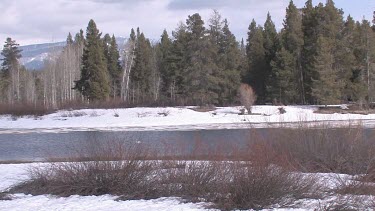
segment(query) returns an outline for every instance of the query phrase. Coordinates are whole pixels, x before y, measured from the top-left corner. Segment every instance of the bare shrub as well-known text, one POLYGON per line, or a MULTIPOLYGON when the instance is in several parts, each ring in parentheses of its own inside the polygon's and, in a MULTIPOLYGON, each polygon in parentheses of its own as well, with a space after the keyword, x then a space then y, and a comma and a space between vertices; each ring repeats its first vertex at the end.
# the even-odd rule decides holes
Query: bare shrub
POLYGON ((88 115, 83 111, 66 111, 62 113, 61 116, 62 117, 80 117, 88 115))
POLYGON ((269 142, 274 149, 278 152, 288 155, 288 159, 289 163, 299 170, 307 172, 329 172, 351 174, 364 174, 369 172, 369 166, 375 166, 375 161, 374 146, 375 140, 366 134, 361 127, 357 127, 347 126, 349 127, 338 129, 333 129, 328 127, 315 129, 302 127, 295 129, 271 129, 265 141, 269 142))
POLYGON ((146 117, 150 115, 152 113, 150 112, 137 112, 137 117, 140 118, 146 117))
POLYGON ((280 114, 285 114, 286 112, 285 108, 283 107, 279 107, 278 109, 280 114))
POLYGON ((55 112, 54 111, 53 109, 48 108, 42 104, 35 104, 20 103, 16 104, 0 104, 0 115, 10 115, 14 118, 25 116, 42 116, 51 113, 55 112))
POLYGON ((185 160, 183 168, 174 168, 169 171, 165 174, 163 179, 164 183, 168 184, 168 191, 170 195, 181 197, 188 200, 193 201, 199 201, 199 198, 204 198, 205 200, 212 201, 214 200, 216 194, 221 191, 220 188, 229 181, 230 170, 230 166, 227 162, 204 161, 192 161, 186 162, 185 160))
POLYGON ((47 194, 51 194, 60 196, 81 195, 95 195, 112 194, 122 196, 125 198, 143 198, 152 197, 156 190, 156 184, 152 183, 154 175, 153 173, 155 168, 153 161, 145 161, 147 156, 134 149, 125 149, 123 145, 116 143, 111 146, 94 148, 88 154, 85 154, 80 157, 73 156, 70 162, 61 162, 51 163, 46 166, 40 166, 29 169, 30 180, 16 186, 11 189, 12 193, 21 192, 34 195, 47 194), (88 161, 77 161, 79 159, 88 161))
POLYGON ((216 107, 213 105, 201 105, 201 106, 190 108, 192 110, 198 112, 208 112, 216 110, 216 107))
POLYGON ((89 116, 92 117, 98 117, 99 115, 96 111, 92 111, 89 116))
POLYGON ((165 117, 170 115, 170 111, 167 109, 163 109, 159 111, 158 114, 158 115, 163 116, 165 117))
POLYGON ((8 200, 12 200, 10 196, 8 194, 1 192, 0 193, 0 201, 4 200, 2 201, 8 200))
POLYGON ((255 93, 252 88, 252 87, 247 84, 241 84, 240 88, 239 89, 240 100, 241 104, 245 107, 248 112, 248 114, 251 114, 252 105, 253 105, 257 98, 255 93))
POLYGON ((120 116, 118 111, 116 110, 114 110, 114 117, 119 117, 120 116))
POLYGON ((276 205, 281 206, 285 206, 293 202, 298 199, 312 197, 316 198, 316 180, 311 177, 307 177, 297 173, 293 173, 279 167, 270 165, 269 166, 255 165, 250 162, 236 162, 232 167, 232 177, 230 181, 224 184, 224 189, 223 194, 218 197, 216 201, 217 208, 224 210, 245 209, 256 209, 271 208, 276 205))

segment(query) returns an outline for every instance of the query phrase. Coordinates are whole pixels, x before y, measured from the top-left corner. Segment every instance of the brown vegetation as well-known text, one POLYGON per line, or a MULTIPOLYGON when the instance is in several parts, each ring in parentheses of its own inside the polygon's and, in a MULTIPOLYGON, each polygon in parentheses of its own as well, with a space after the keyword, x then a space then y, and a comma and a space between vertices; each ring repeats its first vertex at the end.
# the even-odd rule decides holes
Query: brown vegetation
POLYGON ((5 200, 11 200, 11 198, 8 194, 0 192, 0 201, 5 200))
POLYGON ((213 207, 226 210, 233 209, 254 209, 270 207, 277 203, 287 204, 301 197, 310 196, 314 190, 315 180, 304 177, 299 174, 295 174, 279 166, 273 165, 268 159, 264 162, 263 157, 258 157, 263 151, 254 150, 249 154, 248 161, 204 161, 150 160, 154 155, 146 149, 130 147, 116 142, 111 145, 96 145, 79 152, 80 157, 72 156, 70 162, 56 162, 29 169, 30 179, 12 188, 10 192, 14 193, 21 192, 34 195, 45 194, 51 194, 60 196, 81 195, 96 195, 109 194, 118 195, 122 200, 135 199, 146 199, 171 196, 180 197, 189 201, 204 201, 214 203, 213 207))
POLYGON ((241 84, 241 85, 239 89, 240 100, 241 104, 245 107, 249 115, 250 114, 252 113, 251 109, 253 104, 255 103, 256 99, 257 98, 255 93, 252 88, 252 87, 247 84, 241 84))

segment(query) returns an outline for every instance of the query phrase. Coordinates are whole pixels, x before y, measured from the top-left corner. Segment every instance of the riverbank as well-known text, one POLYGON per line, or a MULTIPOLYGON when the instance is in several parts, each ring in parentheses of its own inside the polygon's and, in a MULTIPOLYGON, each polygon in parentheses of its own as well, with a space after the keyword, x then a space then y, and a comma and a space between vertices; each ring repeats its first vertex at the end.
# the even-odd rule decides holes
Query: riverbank
MULTIPOLYGON (((82 196, 74 195, 67 197, 60 197, 46 194, 33 196, 29 194, 18 193, 7 195, 7 200, 0 200, 0 210, 26 211, 31 210, 75 210, 124 210, 141 211, 152 210, 156 211, 167 210, 187 210, 191 211, 206 210, 210 205, 209 203, 201 202, 200 203, 186 202, 180 198, 176 197, 164 197, 156 199, 146 200, 117 200, 118 196, 111 195, 91 196, 82 196)), ((325 210, 329 208, 342 208, 346 206, 356 204, 362 209, 368 209, 370 204, 373 204, 374 197, 365 195, 359 196, 351 194, 325 193, 322 198, 303 198, 296 201, 287 207, 277 208, 279 205, 275 204, 273 210, 325 210)), ((19 183, 29 179, 28 169, 48 165, 45 163, 34 163, 32 164, 0 164, 0 192, 7 190, 11 187, 19 183)), ((309 177, 315 177, 319 183, 315 184, 322 190, 333 190, 341 184, 338 181, 350 183, 353 176, 343 174, 321 173, 304 174, 309 177)), ((212 211, 217 209, 208 209, 212 211)))
MULTIPOLYGON (((45 132, 83 131, 98 130, 122 131, 167 130, 187 130, 210 129, 262 128, 275 127, 297 127, 301 125, 314 127, 324 125, 328 125, 331 127, 345 127, 349 124, 354 125, 359 124, 364 127, 375 128, 375 114, 355 114, 346 112, 328 113, 317 112, 320 106, 284 106, 282 110, 280 106, 254 106, 252 115, 240 115, 242 107, 220 107, 205 111, 198 111, 192 107, 182 107, 148 108, 141 107, 137 108, 113 109, 100 109, 62 110, 48 115, 37 117, 30 116, 22 117, 17 117, 6 115, 0 116, 0 133, 9 133, 20 132, 29 130, 45 132)), ((345 111, 345 106, 342 106, 342 111, 345 111)))

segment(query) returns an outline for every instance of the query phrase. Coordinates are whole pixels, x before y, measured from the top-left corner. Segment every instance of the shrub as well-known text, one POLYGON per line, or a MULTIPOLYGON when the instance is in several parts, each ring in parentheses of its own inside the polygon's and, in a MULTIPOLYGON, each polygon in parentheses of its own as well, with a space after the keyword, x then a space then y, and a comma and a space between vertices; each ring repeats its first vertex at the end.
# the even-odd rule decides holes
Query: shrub
POLYGON ((32 104, 22 103, 19 103, 15 104, 0 104, 0 115, 11 115, 13 119, 17 119, 17 117, 28 116, 41 116, 54 112, 54 110, 49 108, 48 108, 42 104, 32 104))
POLYGON ((329 172, 349 174, 364 174, 368 173, 371 166, 375 166, 375 141, 372 134, 366 134, 361 127, 355 127, 349 126, 345 128, 335 129, 325 126, 322 128, 307 128, 303 126, 295 129, 269 129, 267 136, 263 136, 263 142, 267 142, 276 152, 288 156, 287 159, 291 166, 300 171, 309 172, 329 172))
POLYGON ((239 92, 241 104, 245 107, 248 112, 248 114, 252 114, 251 113, 252 106, 256 100, 256 95, 253 90, 252 87, 246 84, 241 84, 240 89, 239 87, 239 92))
POLYGON ((285 108, 283 107, 279 107, 278 109, 280 114, 285 114, 286 112, 285 108))
POLYGON ((82 111, 81 111, 66 111, 62 113, 61 116, 62 117, 80 117, 88 115, 84 112, 82 111))
POLYGON ((8 196, 8 194, 1 192, 0 193, 0 201, 5 200, 12 200, 11 197, 8 196))
POLYGON ((217 208, 224 210, 230 210, 237 209, 241 210, 246 209, 256 209, 271 208, 277 204, 280 206, 288 205, 298 199, 309 197, 316 197, 317 190, 315 178, 309 177, 305 177, 301 174, 289 172, 282 168, 271 165, 266 166, 260 165, 255 165, 251 162, 236 162, 232 165, 231 174, 231 178, 223 187, 224 190, 222 195, 216 199, 217 208))
POLYGON ((123 144, 119 142, 106 147, 103 145, 98 147, 94 147, 88 150, 79 157, 73 155, 70 162, 62 162, 50 163, 45 166, 40 166, 29 169, 30 180, 22 183, 12 188, 10 192, 21 192, 34 195, 47 194, 51 194, 60 196, 81 195, 95 195, 112 194, 122 196, 126 198, 141 198, 152 197, 156 188, 156 183, 153 183, 154 162, 150 161, 144 161, 147 157, 147 155, 134 148, 124 148, 123 144), (78 161, 80 160, 88 160, 86 161, 78 161))

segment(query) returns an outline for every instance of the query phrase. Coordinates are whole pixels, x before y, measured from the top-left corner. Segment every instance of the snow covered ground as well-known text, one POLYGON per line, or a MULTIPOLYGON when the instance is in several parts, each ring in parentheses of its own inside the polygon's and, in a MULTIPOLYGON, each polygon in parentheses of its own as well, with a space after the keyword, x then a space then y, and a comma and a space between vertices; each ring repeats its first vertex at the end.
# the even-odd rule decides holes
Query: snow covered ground
MULTIPOLYGON (((11 196, 13 200, 7 201, 0 201, 0 210, 15 211, 49 211, 53 210, 64 211, 64 210, 68 211, 72 210, 79 211, 108 211, 106 210, 119 211, 180 211, 187 210, 192 211, 205 210, 203 204, 183 203, 176 198, 163 198, 151 200, 115 201, 117 197, 109 195, 97 196, 73 196, 64 198, 48 195, 36 196, 21 194, 15 194, 11 196)), ((13 185, 14 185, 27 179, 27 169, 34 165, 42 165, 44 164, 0 164, 0 192, 6 190, 13 185)))
MULTIPOLYGON (((10 201, 0 201, 0 210, 21 211, 26 211, 43 210, 47 211, 54 210, 74 210, 78 211, 85 210, 95 211, 99 210, 126 211, 147 211, 151 210, 156 211, 180 211, 187 210, 191 211, 198 210, 205 210, 205 203, 183 203, 177 198, 162 198, 151 200, 142 200, 116 201, 116 196, 107 195, 99 196, 82 196, 58 197, 47 195, 36 196, 21 194, 13 194, 10 201)), ((37 165, 46 165, 44 164, 33 163, 31 164, 0 164, 0 192, 6 190, 11 186, 28 179, 27 172, 27 168, 37 165)), ((274 209, 277 210, 319 210, 330 205, 338 203, 338 199, 345 201, 354 199, 349 195, 341 196, 332 194, 323 199, 302 199, 295 202, 294 208, 274 209)), ((331 188, 335 186, 334 178, 340 177, 342 179, 350 179, 349 175, 326 174, 314 174, 319 180, 323 188, 331 188)), ((366 207, 366 202, 370 202, 375 199, 370 196, 362 196, 361 201, 364 210, 368 210, 366 207)))
POLYGON ((23 131, 29 130, 47 132, 60 132, 74 130, 133 130, 137 131, 146 130, 184 130, 207 129, 223 129, 257 127, 294 127, 303 123, 309 126, 317 126, 323 124, 328 124, 331 126, 338 127, 350 124, 361 124, 366 127, 375 127, 375 114, 364 115, 356 114, 318 114, 313 112, 319 108, 315 106, 285 106, 286 113, 280 114, 278 106, 253 106, 253 115, 238 115, 242 107, 220 107, 215 110, 207 112, 197 112, 188 107, 145 108, 111 109, 87 109, 71 111, 61 111, 38 118, 31 117, 13 118, 10 116, 0 116, 0 133, 23 131))

